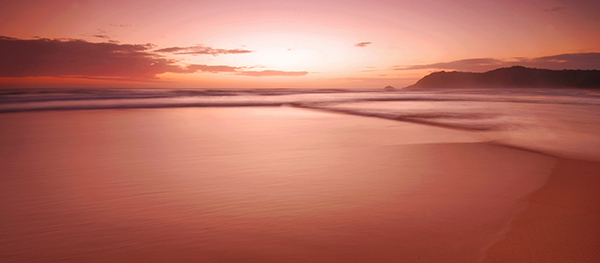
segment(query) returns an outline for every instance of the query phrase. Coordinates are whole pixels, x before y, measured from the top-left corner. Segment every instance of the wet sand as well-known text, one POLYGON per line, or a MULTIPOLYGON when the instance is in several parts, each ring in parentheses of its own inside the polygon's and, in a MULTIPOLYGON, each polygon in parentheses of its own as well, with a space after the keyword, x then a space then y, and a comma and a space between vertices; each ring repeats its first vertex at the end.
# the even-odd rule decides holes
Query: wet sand
POLYGON ((502 240, 490 248, 485 262, 600 262, 600 190, 600 163, 588 161, 560 158, 557 163, 544 186, 521 201, 528 206, 511 224, 510 230, 502 240))
POLYGON ((598 258, 598 209, 600 205, 598 163, 558 158, 533 152, 484 143, 478 134, 408 123, 280 107, 279 108, 212 108, 104 110, 0 114, 1 175, 0 194, 0 258, 2 262, 397 262, 517 262, 546 261, 551 257, 559 262, 592 262, 598 258))

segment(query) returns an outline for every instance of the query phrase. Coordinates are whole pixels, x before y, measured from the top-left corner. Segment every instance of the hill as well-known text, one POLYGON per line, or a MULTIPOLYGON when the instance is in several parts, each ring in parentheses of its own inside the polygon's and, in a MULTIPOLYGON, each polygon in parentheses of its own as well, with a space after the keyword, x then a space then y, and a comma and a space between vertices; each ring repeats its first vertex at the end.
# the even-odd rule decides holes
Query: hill
POLYGON ((406 87, 406 89, 427 89, 464 88, 600 88, 600 70, 555 70, 528 68, 520 66, 514 66, 509 68, 501 68, 483 73, 463 72, 454 71, 450 72, 441 71, 432 73, 424 77, 411 86, 406 87))

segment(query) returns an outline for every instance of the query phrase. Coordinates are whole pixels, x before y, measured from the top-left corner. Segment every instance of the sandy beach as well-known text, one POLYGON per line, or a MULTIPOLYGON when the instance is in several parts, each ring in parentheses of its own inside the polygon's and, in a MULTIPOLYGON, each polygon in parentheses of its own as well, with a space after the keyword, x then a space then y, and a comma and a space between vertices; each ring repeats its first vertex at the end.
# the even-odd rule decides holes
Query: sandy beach
POLYGON ((600 262, 600 193, 600 163, 574 159, 490 143, 490 137, 479 132, 443 128, 419 124, 285 107, 232 107, 23 112, 0 114, 0 180, 0 234, 0 261, 6 262, 600 262))

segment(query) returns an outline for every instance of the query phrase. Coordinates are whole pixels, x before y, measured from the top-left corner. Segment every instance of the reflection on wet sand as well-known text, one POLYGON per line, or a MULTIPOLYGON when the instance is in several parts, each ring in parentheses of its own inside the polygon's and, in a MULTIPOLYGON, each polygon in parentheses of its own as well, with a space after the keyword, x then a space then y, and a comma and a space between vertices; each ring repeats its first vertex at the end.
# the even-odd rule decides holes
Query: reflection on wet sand
POLYGON ((7 128, 0 131, 1 159, 0 207, 2 211, 0 256, 4 262, 133 262, 249 262, 479 262, 483 260, 502 260, 525 238, 555 240, 569 230, 568 240, 579 240, 589 248, 578 250, 582 259, 597 259, 597 251, 593 247, 596 235, 586 239, 585 229, 593 229, 594 216, 583 217, 581 221, 558 221, 554 225, 527 227, 529 219, 556 218, 553 213, 572 215, 597 209, 600 198, 590 191, 598 186, 596 163, 560 159, 547 155, 480 142, 489 139, 477 132, 461 131, 394 121, 328 113, 284 107, 258 108, 196 108, 74 111, 14 113, 0 115, 0 122, 7 128), (533 206, 537 201, 568 206, 588 205, 572 213, 533 206), (583 181, 571 181, 566 177, 587 178, 583 181), (561 188, 565 181, 570 188, 561 188))

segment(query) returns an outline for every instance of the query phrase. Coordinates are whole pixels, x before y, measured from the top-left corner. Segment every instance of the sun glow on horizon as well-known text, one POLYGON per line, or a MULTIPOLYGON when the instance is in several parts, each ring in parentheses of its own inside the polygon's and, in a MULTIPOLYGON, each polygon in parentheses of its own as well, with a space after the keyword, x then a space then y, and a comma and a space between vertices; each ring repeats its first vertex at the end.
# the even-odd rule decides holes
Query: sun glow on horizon
POLYGON ((324 58, 318 50, 308 49, 298 49, 279 47, 275 47, 273 48, 268 48, 257 51, 252 55, 250 56, 252 60, 256 62, 256 64, 266 68, 271 68, 283 70, 311 70, 320 63, 323 63, 324 58))
POLYGON ((274 29, 266 29, 256 32, 245 32, 241 34, 224 36, 218 40, 206 42, 211 46, 226 46, 230 43, 239 43, 243 49, 251 50, 251 53, 236 55, 223 55, 208 58, 202 57, 188 58, 190 63, 198 63, 232 65, 260 70, 297 71, 328 73, 337 71, 348 72, 348 67, 352 65, 360 65, 363 61, 357 61, 353 51, 359 51, 354 47, 354 43, 359 41, 352 37, 333 34, 325 36, 320 32, 311 32, 301 31, 293 32, 274 29))

